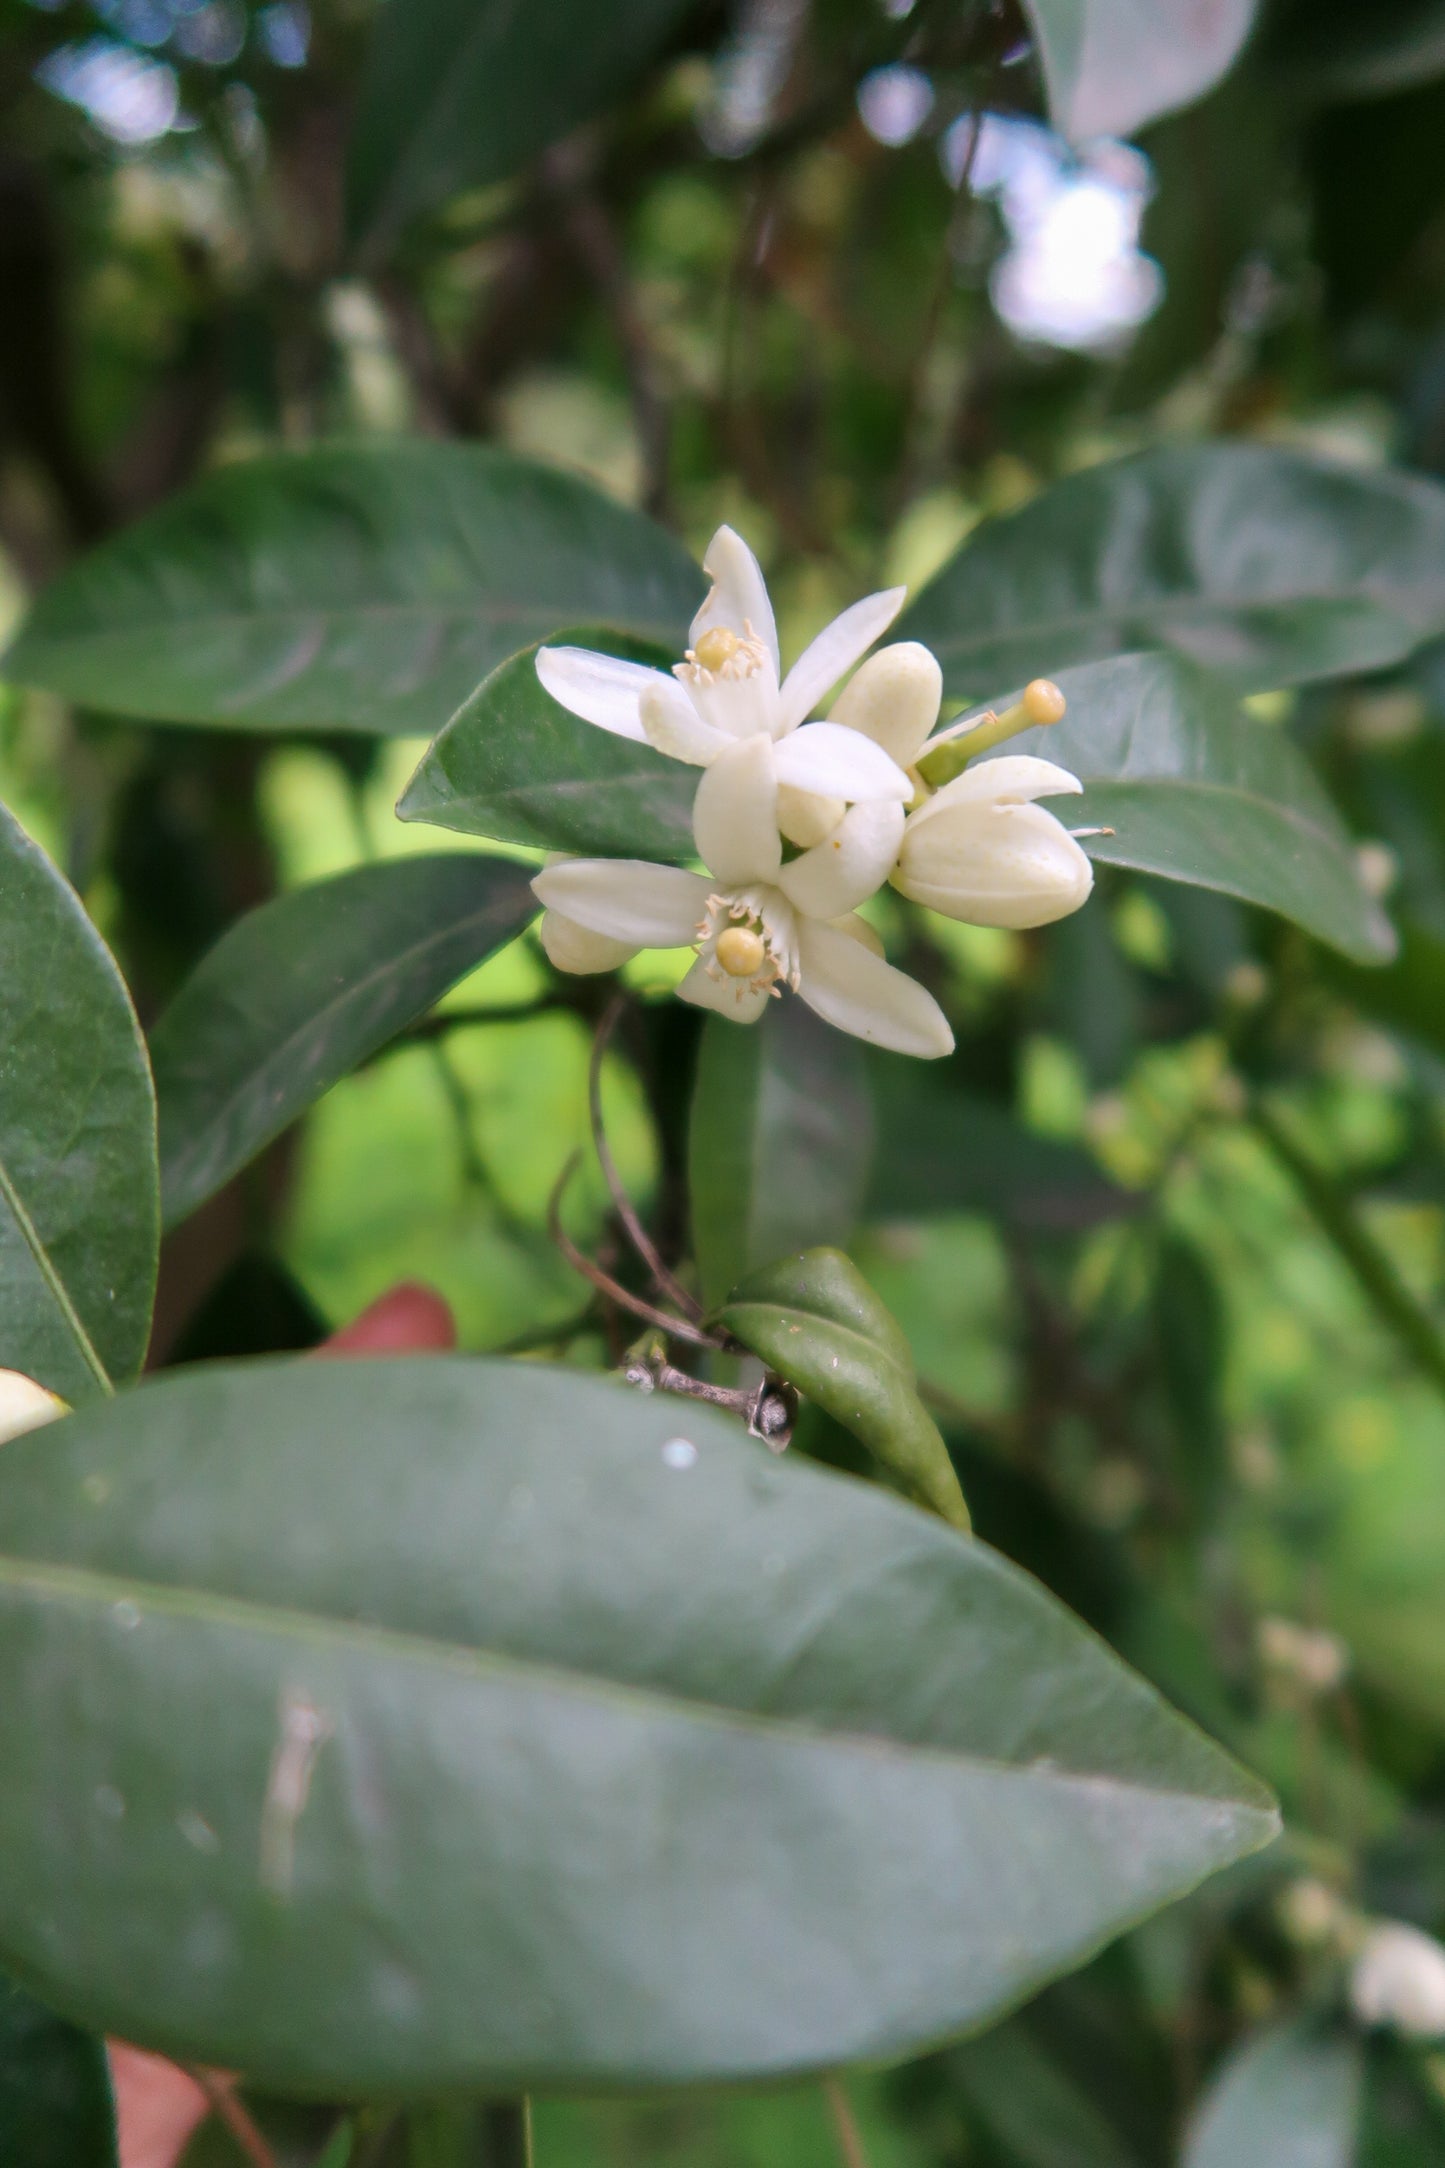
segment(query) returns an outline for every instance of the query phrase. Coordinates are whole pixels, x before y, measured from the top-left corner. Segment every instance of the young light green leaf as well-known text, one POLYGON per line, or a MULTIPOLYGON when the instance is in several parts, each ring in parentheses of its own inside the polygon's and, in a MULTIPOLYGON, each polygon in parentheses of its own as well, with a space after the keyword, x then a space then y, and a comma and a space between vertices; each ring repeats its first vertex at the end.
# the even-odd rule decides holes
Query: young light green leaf
POLYGON ((1301 2020, 1249 2035, 1225 2060, 1198 2110, 1186 2142, 1182 2168, 1243 2168, 1244 2163, 1269 2163, 1271 2168, 1354 2168, 1363 2070, 1363 2050, 1360 2040, 1301 2020))
POLYGON ((1022 0, 1041 53, 1051 117, 1059 131, 1076 141, 1104 135, 1128 135, 1158 115, 1195 102, 1223 75, 1237 57, 1256 14, 1256 0, 1223 0, 1203 9, 1193 0, 1035 0, 1022 0))
POLYGON ((920 640, 938 654, 949 692, 972 699, 1103 655, 1153 647, 1171 647, 1250 691, 1376 667, 1405 655, 1445 623, 1445 488, 1419 477, 1343 466, 1275 447, 1235 442, 1166 447, 1089 469, 1053 486, 1021 510, 980 526, 899 620, 894 637, 920 640))
MULTIPOLYGON (((535 673, 536 643, 499 665, 464 703, 426 753, 396 808, 400 818, 504 841, 575 853, 675 860, 693 855, 691 813, 699 772, 642 744, 591 725, 568 712, 544 690, 535 673)), ((559 633, 551 644, 577 645, 666 669, 677 653, 595 629, 559 633)))
POLYGON ((159 1247, 155 1100, 141 1034, 121 974, 74 891, 8 812, 0 806, 0 1367, 20 1369, 72 1403, 85 1402, 139 1371, 148 1341, 159 1247))
POLYGON ((558 626, 593 621, 677 647, 704 588, 696 566, 662 529, 563 472, 476 445, 398 440, 277 453, 219 470, 78 562, 41 595, 4 662, 5 674, 113 714, 252 729, 299 728, 432 735, 498 661, 558 626))
POLYGON ((863 1442, 899 1489, 956 1527, 969 1528, 968 1511, 946 1445, 916 1391, 916 1370, 905 1334, 846 1255, 834 1248, 819 1247, 789 1256, 754 1273, 733 1290, 716 1314, 724 1328, 863 1442))
POLYGON ((858 1043, 834 1032, 799 1001, 774 1003, 757 1025, 743 1030, 723 1017, 708 1017, 702 1034, 689 1125, 689 1180, 694 1244, 705 1301, 716 1305, 748 1272, 799 1249, 846 1242, 858 1217, 873 1144, 873 1119, 868 1077, 858 1043))
POLYGON ((196 1367, 10 1443, 0 1468, 0 1953, 71 2017, 185 2058, 246 2069, 259 2084, 335 2098, 736 2080, 894 2057, 982 2024, 1208 1873, 1267 1842, 1278 1824, 1268 1796, 1022 1571, 876 1487, 765 1453, 719 1412, 545 1365, 430 1357, 196 1367))
POLYGON ((1388 919, 1361 883, 1350 838, 1309 763, 1285 731, 1245 714, 1220 681, 1179 657, 1156 654, 1120 658, 1059 673, 1069 709, 1062 723, 1025 733, 1003 749, 1006 754, 1033 753, 1068 768, 1086 784, 1084 798, 1054 801, 1054 810, 1083 827, 1098 825, 1111 832, 1088 839, 1094 859, 1221 891, 1288 917, 1357 962, 1381 962, 1393 955, 1396 940, 1388 919))
POLYGON ((365 866, 271 900, 237 922, 205 957, 156 1025, 151 1042, 159 1107, 162 1198, 167 1226, 186 1217, 334 1084, 426 1010, 471 969, 517 935, 537 910, 527 869, 478 855, 456 854, 400 858, 365 866))
POLYGON ((80 2031, 44 2007, 14 1983, 0 1976, 0 2160, 15 2168, 116 2168, 116 2130, 104 2042, 80 2031))
POLYGON ((378 12, 365 67, 348 162, 348 221, 353 238, 379 252, 417 212, 438 206, 459 190, 502 180, 617 98, 659 49, 687 8, 687 0, 629 0, 625 8, 596 7, 587 0, 531 0, 520 8, 508 0, 408 0, 378 12))

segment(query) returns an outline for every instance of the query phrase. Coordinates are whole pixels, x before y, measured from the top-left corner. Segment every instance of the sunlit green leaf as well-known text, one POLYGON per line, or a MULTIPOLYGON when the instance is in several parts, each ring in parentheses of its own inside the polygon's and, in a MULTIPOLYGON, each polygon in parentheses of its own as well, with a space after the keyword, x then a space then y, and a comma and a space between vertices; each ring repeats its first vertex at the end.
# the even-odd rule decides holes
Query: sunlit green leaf
POLYGON ((116 2140, 109 2076, 103 2043, 57 2017, 10 1981, 0 1976, 0 2160, 15 2168, 116 2168, 116 2140))
POLYGON ((1023 1573, 880 1489, 768 1454, 722 1414, 574 1371, 433 1357, 200 1367, 11 1442, 0 1460, 0 1952, 70 2016, 181 2056, 248 2070, 259 2083, 335 2097, 772 2075, 895 2055, 979 2024, 1212 1870, 1267 1841, 1277 1824, 1267 1795, 1023 1573))
POLYGON ((774 1003, 757 1025, 743 1030, 723 1017, 709 1016, 702 1035, 689 1127, 689 1182, 695 1247, 706 1301, 717 1303, 750 1271, 801 1248, 846 1242, 858 1216, 873 1143, 873 1121, 868 1079, 858 1043, 835 1032, 798 1001, 774 1003))
MULTIPOLYGON (((578 718, 554 701, 537 680, 534 645, 498 666, 459 710, 429 749, 398 804, 399 817, 503 841, 576 853, 673 860, 693 855, 691 811, 700 771, 578 718)), ((560 635, 562 641, 665 667, 674 653, 587 629, 560 635)))
POLYGON ((155 1281, 158 1235, 155 1105, 145 1051, 130 999, 113 959, 68 883, 4 808, 0 806, 0 1367, 22 1370, 72 1402, 83 1402, 137 1372, 146 1353, 155 1281))
POLYGON ((900 619, 896 636, 921 640, 938 654, 949 690, 964 698, 989 697, 1010 685, 1103 655, 1168 646, 1251 690, 1379 666, 1405 654, 1445 623, 1445 488, 1417 476, 1341 466, 1291 451, 1236 441, 1155 449, 1066 478, 1021 509, 980 526, 900 619))
POLYGON ((677 647, 703 589, 697 568, 663 530, 563 472, 476 445, 404 440, 273 454, 221 469, 76 563, 42 594, 4 663, 6 674, 112 714, 255 729, 299 728, 432 735, 498 661, 559 626, 596 621, 677 647))
POLYGON ((1095 859, 1222 891, 1284 915, 1359 962, 1385 961, 1394 952, 1394 930, 1361 881, 1348 833, 1306 759, 1284 729, 1246 714, 1215 678, 1177 657, 1141 654, 1059 673, 1070 706, 1062 723, 1023 734, 1002 750, 1037 754, 1072 771, 1086 784, 1085 797, 1054 799, 1050 808, 1071 825, 1106 828, 1086 845, 1095 859))
POLYGON ((904 1333, 847 1256, 836 1249, 820 1247, 789 1256, 754 1273, 733 1290, 717 1314, 727 1330, 863 1442, 904 1492, 960 1528, 969 1526, 967 1511, 948 1450, 917 1393, 913 1357, 904 1333))
POLYGON ((166 1224, 174 1224, 203 1202, 330 1087, 432 1005, 465 974, 517 934, 537 911, 526 868, 460 853, 402 858, 362 867, 272 900, 238 921, 202 961, 159 1021, 151 1039, 159 1108, 163 1204, 166 1224))
POLYGON ((630 0, 624 9, 599 8, 583 0, 531 0, 522 8, 507 0, 406 0, 378 11, 349 154, 349 221, 355 238, 385 243, 413 214, 441 203, 459 190, 501 180, 586 119, 611 104, 663 44, 671 28, 686 12, 688 0, 630 0))

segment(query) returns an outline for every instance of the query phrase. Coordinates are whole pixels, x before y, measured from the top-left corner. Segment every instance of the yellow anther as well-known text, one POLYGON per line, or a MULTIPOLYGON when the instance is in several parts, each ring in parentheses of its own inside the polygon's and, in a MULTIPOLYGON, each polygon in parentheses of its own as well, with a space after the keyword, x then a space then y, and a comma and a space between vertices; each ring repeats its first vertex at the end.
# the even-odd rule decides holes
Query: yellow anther
POLYGON ((1052 681, 1041 678, 1031 681, 1025 688, 1021 703, 1030 722, 1037 725, 1050 725, 1062 720, 1066 710, 1066 701, 1061 689, 1052 681))
POLYGON ((764 964, 766 953, 765 943, 758 932, 746 926, 730 926, 719 934, 716 945, 716 959, 730 976, 741 979, 754 977, 764 964))
POLYGON ((699 637, 693 651, 696 662, 702 668, 712 673, 720 672, 736 655, 742 643, 735 632, 725 626, 714 626, 699 637))

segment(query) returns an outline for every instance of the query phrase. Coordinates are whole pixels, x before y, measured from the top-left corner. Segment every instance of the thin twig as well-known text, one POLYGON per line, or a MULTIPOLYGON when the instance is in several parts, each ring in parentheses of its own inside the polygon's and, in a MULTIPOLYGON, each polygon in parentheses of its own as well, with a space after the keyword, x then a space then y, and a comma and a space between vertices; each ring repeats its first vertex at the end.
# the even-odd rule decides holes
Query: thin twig
POLYGON ((839 2153, 845 2168, 869 2168, 868 2157, 856 2119, 841 2078, 832 2073, 820 2082, 831 2116, 839 2153))
POLYGON ((724 1345, 717 1337, 700 1330, 691 1320, 678 1318, 635 1296, 580 1251, 560 1225, 560 1205, 565 1189, 581 1158, 581 1152, 573 1152, 554 1186, 549 1202, 547 1223, 550 1237, 567 1262, 612 1302, 672 1336, 715 1349, 724 1345))
POLYGON ((702 1306, 671 1272, 644 1228, 619 1175, 606 1140, 601 1107, 601 1077, 604 1054, 627 999, 621 992, 610 1001, 598 1025, 592 1046, 588 1083, 589 1114, 594 1147, 617 1214, 635 1248, 647 1267, 658 1290, 678 1305, 693 1321, 700 1321, 704 1313, 702 1306))
MULTIPOLYGON (((403 1042, 423 1041, 445 1036, 453 1030, 485 1026, 526 1023, 548 1014, 564 1011, 575 1013, 575 1003, 568 999, 547 996, 529 1002, 487 1007, 471 1007, 437 1011, 405 1029, 398 1037, 403 1042)), ((382 1052, 394 1051, 397 1041, 392 1041, 382 1052)))
POLYGON ((230 2085, 210 2071, 198 2066, 188 2066, 188 2073, 206 2097, 212 2111, 221 2121, 254 2168, 278 2168, 276 2156, 262 2133, 230 2085))

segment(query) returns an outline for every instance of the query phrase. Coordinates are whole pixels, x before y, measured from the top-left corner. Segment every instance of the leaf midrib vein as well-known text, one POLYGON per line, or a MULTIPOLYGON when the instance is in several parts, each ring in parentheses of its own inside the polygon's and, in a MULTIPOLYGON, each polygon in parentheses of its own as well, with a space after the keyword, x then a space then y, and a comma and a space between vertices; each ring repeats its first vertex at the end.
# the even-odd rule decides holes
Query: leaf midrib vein
POLYGON ((0 1195, 19 1229, 38 1271, 80 1355, 102 1392, 109 1397, 114 1391, 113 1383, 43 1242, 4 1159, 0 1156, 0 1195))
POLYGON ((1270 1810, 1260 1802, 1225 1792, 1202 1792, 1130 1780, 1101 1771, 1069 1770, 1054 1762, 1046 1769, 959 1749, 900 1740, 881 1733, 824 1729, 800 1720, 708 1703, 675 1692, 569 1669, 561 1664, 439 1640, 433 1636, 177 1583, 152 1582, 100 1569, 0 1553, 0 1585, 109 1607, 119 1601, 211 1625, 293 1637, 323 1646, 370 1649, 379 1655, 427 1663, 475 1679, 512 1678, 545 1691, 580 1694, 642 1712, 677 1715, 691 1722, 747 1732, 760 1731, 827 1745, 846 1745, 904 1761, 921 1757, 1017 1777, 1081 1786, 1099 1786, 1138 1796, 1186 1799, 1266 1816, 1270 1810))

